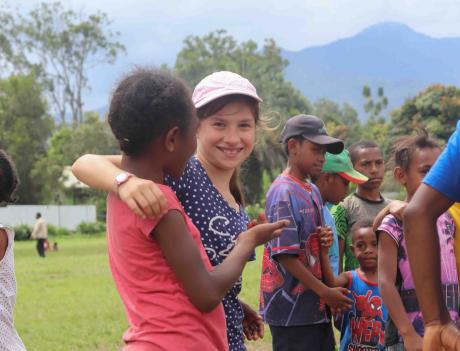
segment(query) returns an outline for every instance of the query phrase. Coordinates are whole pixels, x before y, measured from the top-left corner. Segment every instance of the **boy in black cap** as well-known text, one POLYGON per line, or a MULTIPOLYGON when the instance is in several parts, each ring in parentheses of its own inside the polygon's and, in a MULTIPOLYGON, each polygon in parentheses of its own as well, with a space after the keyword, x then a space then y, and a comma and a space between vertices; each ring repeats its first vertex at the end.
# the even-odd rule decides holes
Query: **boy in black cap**
POLYGON ((324 222, 321 216, 322 202, 320 193, 317 187, 307 179, 320 175, 322 170, 326 151, 337 155, 344 149, 343 141, 328 136, 322 120, 315 116, 299 115, 288 119, 281 134, 281 139, 288 155, 288 165, 285 171, 275 179, 268 192, 265 212, 268 222, 274 222, 280 219, 290 219, 290 225, 284 229, 282 235, 265 245, 261 283, 260 306, 261 314, 270 327, 273 338, 273 350, 310 350, 333 351, 335 342, 328 312, 325 305, 338 309, 347 309, 352 301, 345 296, 349 291, 344 288, 329 288, 322 281, 322 272, 320 262, 320 242, 318 234, 324 222))

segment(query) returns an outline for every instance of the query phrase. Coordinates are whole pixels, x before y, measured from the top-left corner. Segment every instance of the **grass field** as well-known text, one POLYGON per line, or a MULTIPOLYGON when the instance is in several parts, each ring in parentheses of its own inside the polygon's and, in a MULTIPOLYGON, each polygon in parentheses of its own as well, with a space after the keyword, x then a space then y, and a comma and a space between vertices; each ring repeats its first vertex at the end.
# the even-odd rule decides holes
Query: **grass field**
MULTIPOLYGON (((60 248, 59 252, 49 252, 45 259, 38 258, 33 241, 15 243, 15 261, 18 286, 18 295, 15 313, 15 322, 19 333, 28 349, 32 351, 119 350, 122 344, 121 337, 127 326, 122 305, 112 281, 108 266, 104 236, 90 236, 75 235, 57 239, 60 248)), ((248 263, 244 276, 244 285, 241 298, 257 308, 260 273, 260 260, 262 256, 259 251, 257 262, 248 263)), ((263 341, 248 344, 248 349, 252 351, 271 350, 270 337, 267 327, 267 335, 263 341)))

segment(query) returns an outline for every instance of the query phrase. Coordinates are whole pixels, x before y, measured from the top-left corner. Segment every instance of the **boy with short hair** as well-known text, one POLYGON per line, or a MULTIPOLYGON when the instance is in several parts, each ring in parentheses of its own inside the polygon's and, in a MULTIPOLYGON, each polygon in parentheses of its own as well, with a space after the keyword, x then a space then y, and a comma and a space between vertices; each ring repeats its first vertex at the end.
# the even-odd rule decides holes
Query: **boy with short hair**
POLYGON ((344 200, 348 193, 349 183, 361 184, 367 181, 368 178, 354 169, 347 150, 343 150, 340 154, 336 154, 326 153, 322 173, 314 181, 320 192, 324 205, 322 209, 322 213, 325 224, 332 229, 333 240, 332 245, 329 250, 329 259, 334 275, 338 275, 340 271, 339 266, 339 248, 337 231, 334 219, 330 212, 330 208, 344 200))
MULTIPOLYGON (((328 245, 321 246, 321 263, 323 267, 324 279, 328 286, 337 287, 347 287, 350 291, 349 297, 353 300, 352 308, 343 313, 341 333, 340 351, 357 350, 385 350, 385 322, 387 318, 387 311, 379 291, 377 261, 378 255, 376 234, 373 230, 373 221, 369 219, 362 219, 355 223, 351 229, 352 251, 359 263, 357 270, 343 272, 339 276, 335 277, 329 264, 328 245)), ((322 231, 320 235, 322 239, 329 237, 333 234, 329 231, 322 231)), ((330 239, 325 242, 331 243, 330 239)))
POLYGON ((275 179, 267 194, 265 215, 270 223, 282 219, 287 219, 291 222, 283 231, 280 237, 269 242, 265 246, 261 282, 260 306, 261 314, 270 327, 274 351, 291 350, 333 351, 335 344, 328 311, 325 304, 335 308, 348 308, 351 300, 345 296, 348 291, 344 288, 329 288, 321 281, 322 275, 320 260, 320 249, 319 230, 324 224, 321 214, 322 202, 320 193, 316 186, 308 181, 309 177, 319 176, 322 170, 326 150, 336 154, 343 150, 343 142, 327 135, 323 122, 317 116, 300 115, 289 118, 280 135, 288 154, 288 166, 284 172, 275 179))
POLYGON ((340 260, 340 267, 347 271, 352 270, 358 267, 359 263, 352 253, 350 248, 351 242, 350 229, 359 219, 364 218, 374 219, 378 213, 390 203, 390 200, 383 197, 380 192, 380 187, 383 181, 385 166, 382 152, 378 145, 371 141, 364 140, 352 144, 349 148, 350 157, 354 168, 361 173, 368 177, 368 181, 357 186, 357 190, 345 198, 345 200, 338 205, 332 208, 331 212, 335 220, 339 238, 340 260))

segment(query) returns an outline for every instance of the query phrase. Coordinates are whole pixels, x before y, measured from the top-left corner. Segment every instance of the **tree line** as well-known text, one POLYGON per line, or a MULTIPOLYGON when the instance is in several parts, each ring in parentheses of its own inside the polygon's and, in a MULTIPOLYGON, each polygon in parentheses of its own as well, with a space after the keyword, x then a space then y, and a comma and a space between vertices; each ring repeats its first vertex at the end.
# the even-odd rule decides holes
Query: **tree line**
MULTIPOLYGON (((90 111, 85 112, 83 94, 89 87, 88 70, 96 65, 113 63, 126 49, 119 41, 119 34, 111 30, 111 21, 105 13, 82 14, 67 9, 63 3, 41 3, 26 15, 0 5, 0 66, 2 74, 0 81, 0 147, 8 151, 16 162, 22 183, 18 194, 20 203, 48 203, 97 202, 103 209, 105 196, 95 190, 63 187, 63 169, 84 153, 112 154, 119 151, 104 117, 90 111)), ((298 113, 314 114, 324 119, 329 134, 344 140, 347 145, 362 139, 374 140, 388 153, 392 139, 401 135, 412 134, 423 127, 434 137, 444 143, 454 130, 460 111, 460 89, 453 86, 431 85, 392 111, 387 111, 388 100, 382 87, 363 86, 363 106, 366 116, 360 119, 358 113, 349 103, 339 104, 326 98, 311 102, 283 76, 289 62, 281 56, 281 50, 273 39, 268 39, 260 46, 252 40, 239 42, 223 29, 201 36, 187 36, 172 68, 167 67, 193 87, 206 75, 219 70, 229 70, 243 75, 253 83, 264 100, 262 107, 265 126, 259 129, 256 147, 250 158, 242 167, 242 176, 248 203, 259 203, 263 197, 263 179, 271 180, 285 165, 286 158, 278 141, 279 132, 286 119, 298 113)))

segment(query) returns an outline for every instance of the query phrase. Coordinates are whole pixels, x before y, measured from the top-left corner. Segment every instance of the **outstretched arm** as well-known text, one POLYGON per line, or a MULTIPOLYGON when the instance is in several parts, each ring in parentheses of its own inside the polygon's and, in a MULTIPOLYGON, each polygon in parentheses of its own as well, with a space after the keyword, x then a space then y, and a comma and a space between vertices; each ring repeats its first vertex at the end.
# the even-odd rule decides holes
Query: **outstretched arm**
POLYGON ((321 266, 324 278, 325 284, 330 287, 342 287, 347 288, 349 281, 347 273, 345 272, 340 273, 338 276, 334 276, 330 263, 329 258, 328 252, 324 252, 327 250, 321 250, 321 266))
POLYGON ((202 260, 197 244, 189 233, 182 215, 176 209, 167 213, 153 231, 152 235, 158 242, 166 259, 182 284, 187 295, 195 306, 203 312, 212 311, 222 300, 225 295, 238 279, 245 265, 256 246, 260 245, 277 236, 281 233, 281 229, 287 225, 286 221, 279 221, 274 223, 258 225, 241 235, 232 251, 224 261, 209 273, 202 260))
POLYGON ((322 227, 319 230, 319 236, 321 244, 320 249, 320 259, 321 267, 323 275, 323 279, 326 285, 330 287, 348 287, 348 277, 346 273, 342 273, 335 277, 330 263, 329 254, 329 250, 332 244, 333 238, 332 230, 328 227, 322 227))

